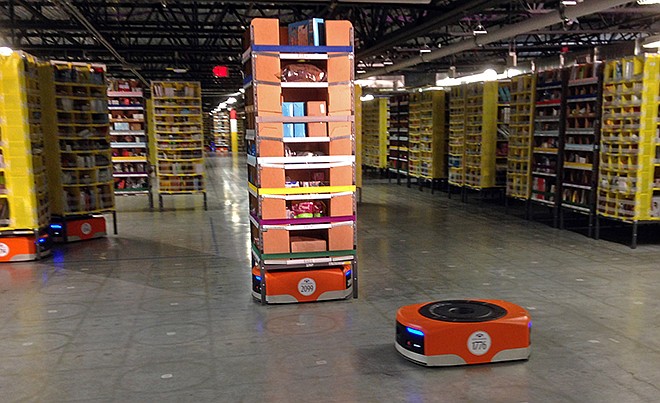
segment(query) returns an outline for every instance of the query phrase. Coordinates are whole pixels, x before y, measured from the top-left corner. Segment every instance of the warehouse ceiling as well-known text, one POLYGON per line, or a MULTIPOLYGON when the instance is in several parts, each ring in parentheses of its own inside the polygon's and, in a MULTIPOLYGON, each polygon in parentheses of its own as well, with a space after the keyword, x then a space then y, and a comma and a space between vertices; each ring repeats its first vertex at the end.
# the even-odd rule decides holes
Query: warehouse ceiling
MULTIPOLYGON (((240 60, 243 33, 253 17, 274 17, 285 23, 311 18, 348 19, 354 23, 358 70, 367 72, 417 55, 424 51, 471 39, 482 30, 487 31, 520 22, 562 7, 571 7, 567 1, 480 0, 340 1, 291 0, 287 1, 137 0, 0 0, 0 44, 52 59, 88 60, 107 64, 109 71, 116 75, 141 76, 148 80, 164 79, 197 80, 202 82, 205 96, 210 99, 237 91, 242 82, 240 60), (229 65, 229 78, 214 78, 212 72, 214 65, 229 65)), ((511 55, 515 54, 519 62, 557 55, 561 50, 586 51, 595 46, 629 42, 638 37, 660 32, 660 5, 644 6, 632 2, 573 20, 568 18, 561 23, 471 50, 407 68, 403 73, 411 75, 447 71, 452 65, 464 71, 503 66, 512 61, 511 55)), ((577 4, 597 0, 576 0, 577 4)))

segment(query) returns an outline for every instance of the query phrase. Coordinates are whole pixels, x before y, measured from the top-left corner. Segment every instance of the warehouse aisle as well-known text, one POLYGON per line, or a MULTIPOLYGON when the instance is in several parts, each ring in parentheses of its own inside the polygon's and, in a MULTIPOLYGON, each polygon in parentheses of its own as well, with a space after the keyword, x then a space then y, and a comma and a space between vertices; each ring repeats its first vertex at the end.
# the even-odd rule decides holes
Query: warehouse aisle
POLYGON ((466 205, 441 193, 432 194, 401 186, 366 182, 359 214, 360 299, 286 306, 261 306, 252 300, 249 289, 247 194, 243 159, 211 158, 209 164, 209 211, 203 211, 201 196, 165 198, 165 212, 149 212, 144 197, 118 199, 119 235, 60 248, 53 257, 38 263, 0 265, 0 401, 115 401, 119 402, 348 401, 642 402, 657 399, 660 382, 660 303, 658 299, 660 244, 642 245, 636 250, 505 215, 502 208, 474 202, 466 205), (429 299, 468 298, 503 298, 528 308, 533 318, 532 357, 528 362, 444 369, 423 368, 403 360, 393 348, 395 312, 399 306, 429 299))

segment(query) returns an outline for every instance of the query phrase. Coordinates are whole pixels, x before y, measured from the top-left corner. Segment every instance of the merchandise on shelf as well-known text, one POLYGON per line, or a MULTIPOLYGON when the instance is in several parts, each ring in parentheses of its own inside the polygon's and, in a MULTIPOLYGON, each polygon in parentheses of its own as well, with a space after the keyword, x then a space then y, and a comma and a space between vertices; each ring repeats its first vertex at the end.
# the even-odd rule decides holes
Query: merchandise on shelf
POLYGON ((465 163, 464 159, 465 155, 466 97, 466 85, 452 87, 450 91, 450 103, 448 157, 448 184, 456 186, 464 186, 464 181, 465 163))
POLYGON ((535 106, 534 98, 536 82, 536 74, 525 74, 513 78, 511 84, 511 114, 509 124, 509 131, 508 152, 507 187, 506 194, 510 197, 524 200, 528 200, 531 194, 530 184, 531 168, 533 121, 535 106))
POLYGON ((362 133, 363 137, 362 158, 362 162, 365 166, 378 169, 385 169, 387 166, 387 157, 389 117, 389 106, 388 99, 384 98, 375 98, 374 100, 362 102, 362 133))
POLYGON ((156 156, 156 174, 158 181, 159 207, 163 208, 163 195, 192 194, 202 194, 204 198, 204 208, 207 208, 206 181, 204 167, 204 141, 202 125, 201 88, 199 82, 186 82, 160 81, 151 83, 152 103, 152 126, 156 156))
MULTIPOLYGON (((595 214, 596 206, 597 178, 599 156, 598 147, 600 139, 600 132, 602 89, 602 63, 585 63, 570 67, 567 88, 565 127, 562 133, 563 138, 562 145, 561 206, 562 208, 586 214, 591 217, 595 214)), ((590 229, 592 223, 590 218, 590 229)))
POLYGON ((466 118, 464 144, 464 186, 475 189, 488 189, 496 186, 497 170, 496 158, 498 138, 497 124, 498 114, 498 81, 467 84, 465 89, 466 93, 465 104, 466 118))
POLYGON ((395 174, 399 183, 402 176, 408 177, 409 173, 409 94, 400 94, 391 97, 389 104, 390 111, 389 118, 389 144, 388 167, 389 173, 395 174))
POLYGON ((532 140, 532 183, 531 200, 543 204, 556 207, 559 189, 558 184, 558 177, 561 168, 560 151, 562 138, 563 124, 565 120, 564 92, 565 86, 565 75, 561 68, 537 72, 533 142, 532 140))
POLYGON ((507 179, 507 169, 508 146, 511 128, 510 129, 511 117, 511 104, 512 100, 511 91, 511 80, 500 80, 498 83, 498 98, 497 121, 497 132, 495 158, 495 170, 496 174, 495 179, 495 187, 506 187, 507 179))
POLYGON ((244 54, 246 112, 248 116, 246 133, 250 215, 250 228, 253 263, 253 295, 263 303, 297 302, 344 298, 353 293, 356 297, 356 183, 352 27, 348 21, 328 21, 324 23, 326 46, 280 46, 280 27, 277 19, 253 19, 250 28, 250 43, 244 54), (282 71, 289 73, 286 80, 282 80, 282 71), (294 71, 298 77, 289 81, 294 71), (321 81, 318 71, 325 73, 321 81))
POLYGON ((628 57, 619 60, 607 61, 604 72, 600 161, 598 183, 597 211, 600 216, 632 223, 660 220, 660 137, 658 124, 660 120, 659 102, 660 80, 660 55, 652 54, 644 56, 628 57))
POLYGON ((149 196, 149 203, 152 208, 151 188, 148 161, 148 136, 146 131, 145 114, 146 110, 143 95, 143 91, 140 81, 112 78, 108 80, 108 109, 110 113, 110 133, 111 139, 114 185, 114 191, 116 195, 128 195, 145 194, 149 196))
MULTIPOLYGON (((64 222, 76 220, 96 214, 111 212, 115 218, 113 167, 109 115, 107 92, 108 88, 105 76, 105 65, 53 61, 48 65, 40 67, 40 75, 44 88, 43 93, 46 165, 48 174, 48 184, 53 222, 64 222)), ((64 234, 64 240, 69 238, 64 234)))
POLYGON ((22 261, 38 259, 50 253, 47 231, 50 216, 44 153, 44 126, 42 122, 43 109, 41 91, 44 84, 39 78, 39 62, 33 57, 22 52, 12 52, 12 54, 0 56, 0 132, 0 262, 22 261))
POLYGON ((410 122, 409 126, 410 146, 410 176, 416 178, 430 180, 442 179, 447 177, 447 157, 445 148, 447 137, 445 125, 446 110, 445 105, 445 91, 425 91, 411 94, 410 99, 410 122))

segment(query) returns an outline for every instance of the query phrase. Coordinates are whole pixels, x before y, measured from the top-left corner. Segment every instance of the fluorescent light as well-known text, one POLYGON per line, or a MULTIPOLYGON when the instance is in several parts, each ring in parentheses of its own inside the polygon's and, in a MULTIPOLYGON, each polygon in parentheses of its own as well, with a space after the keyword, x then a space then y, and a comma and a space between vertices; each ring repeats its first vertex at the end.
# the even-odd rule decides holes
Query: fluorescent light
POLYGON ((637 0, 637 4, 642 5, 647 5, 660 4, 660 0, 637 0))
POLYGON ((395 63, 390 59, 388 58, 383 61, 383 65, 392 65, 395 63))
POLYGON ((362 69, 358 69, 357 72, 358 74, 362 74, 366 73, 366 70, 362 69))
POLYGON ((186 73, 187 73, 187 69, 185 68, 172 68, 171 70, 175 73, 181 74, 186 73))
POLYGON ((576 0, 562 0, 562 5, 567 6, 573 6, 577 5, 578 1, 576 0))
POLYGON ((421 47, 419 51, 421 53, 430 53, 431 51, 430 47, 427 45, 425 45, 421 47))
POLYGON ((245 93, 245 89, 241 88, 240 87, 239 91, 242 95, 243 94, 245 93))
POLYGON ((660 48, 660 35, 653 35, 655 36, 650 36, 644 39, 642 45, 645 48, 660 48))
POLYGON ((1 46, 3 47, 0 47, 0 56, 10 56, 13 52, 14 51, 10 48, 5 46, 1 46))
POLYGON ((368 94, 363 96, 362 97, 361 95, 360 100, 364 102, 366 101, 370 101, 374 99, 374 96, 372 94, 368 94))
POLYGON ((233 104, 237 102, 237 99, 233 97, 231 97, 226 100, 226 104, 230 105, 233 104))

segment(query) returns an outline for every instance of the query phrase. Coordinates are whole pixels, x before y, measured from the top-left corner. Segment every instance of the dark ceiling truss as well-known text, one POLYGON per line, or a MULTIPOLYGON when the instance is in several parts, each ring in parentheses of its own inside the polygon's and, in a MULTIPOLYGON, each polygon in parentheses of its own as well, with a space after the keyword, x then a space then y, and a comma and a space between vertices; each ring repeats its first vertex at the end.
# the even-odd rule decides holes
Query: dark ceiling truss
MULTIPOLYGON (((215 94, 236 92, 242 82, 240 59, 243 34, 252 18, 278 18, 284 23, 315 17, 351 20, 354 24, 357 60, 363 62, 367 70, 386 60, 399 61, 418 54, 421 47, 449 46, 459 41, 472 40, 474 29, 479 23, 490 30, 517 23, 560 7, 560 0, 436 0, 427 5, 406 5, 399 3, 360 3, 314 0, 269 1, 207 0, 0 0, 0 39, 6 44, 44 57, 105 62, 113 74, 130 75, 126 68, 135 68, 148 79, 179 78, 201 80, 206 92, 215 94), (58 2, 70 3, 81 12, 93 27, 125 60, 124 66, 79 22, 58 6, 58 2), (230 78, 214 79, 210 69, 219 64, 230 65, 230 78), (171 67, 185 68, 188 72, 183 74, 172 73, 171 67)), ((503 66, 510 52, 515 51, 519 60, 554 56, 566 46, 571 50, 583 51, 598 45, 616 44, 660 31, 660 6, 641 7, 632 2, 623 6, 545 28, 536 32, 526 33, 473 50, 409 68, 413 72, 445 71, 451 65, 464 65, 467 70, 488 64, 503 66)))

